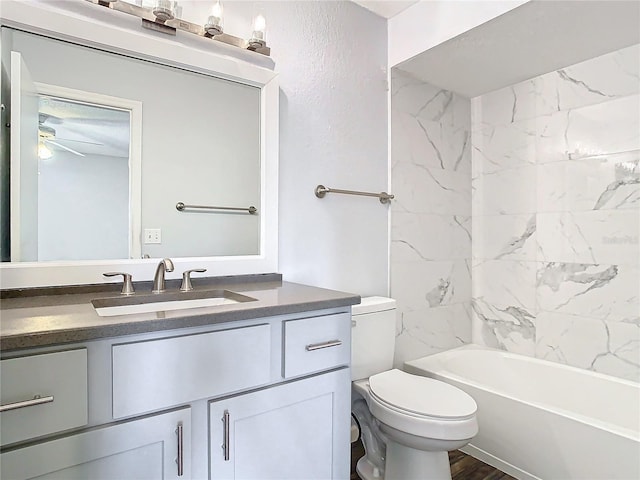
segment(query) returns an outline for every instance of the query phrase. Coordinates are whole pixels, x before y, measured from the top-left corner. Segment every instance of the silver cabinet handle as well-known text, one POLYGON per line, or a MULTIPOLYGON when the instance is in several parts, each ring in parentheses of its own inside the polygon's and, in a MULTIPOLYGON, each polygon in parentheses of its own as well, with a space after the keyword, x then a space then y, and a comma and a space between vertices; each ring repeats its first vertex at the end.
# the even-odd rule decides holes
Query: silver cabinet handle
POLYGON ((222 418, 223 426, 223 444, 222 446, 224 458, 225 461, 229 461, 230 457, 230 415, 228 411, 229 410, 225 410, 222 418))
POLYGON ((54 396, 47 396, 43 397, 39 395, 34 395, 33 399, 21 401, 0 405, 0 413, 7 411, 48 403, 54 402, 54 396))
POLYGON ((342 345, 342 341, 335 339, 337 340, 333 340, 321 343, 308 345, 305 347, 306 351, 312 351, 326 348, 338 346, 342 345))
POLYGON ((183 476, 183 463, 184 459, 183 444, 183 425, 180 421, 177 426, 176 432, 178 439, 178 443, 177 445, 178 449, 176 462, 177 464, 178 476, 183 476))

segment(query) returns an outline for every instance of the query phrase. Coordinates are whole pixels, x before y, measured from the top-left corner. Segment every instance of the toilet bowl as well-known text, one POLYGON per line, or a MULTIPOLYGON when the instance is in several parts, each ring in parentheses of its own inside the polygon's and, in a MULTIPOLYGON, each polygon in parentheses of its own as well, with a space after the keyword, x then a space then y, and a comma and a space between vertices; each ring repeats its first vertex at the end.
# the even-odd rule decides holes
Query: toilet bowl
POLYGON ((352 355, 352 371, 353 385, 352 410, 360 425, 366 454, 357 464, 357 471, 363 480, 420 480, 425 479, 450 480, 451 476, 447 452, 465 446, 477 433, 476 404, 472 397, 458 388, 440 381, 407 373, 392 367, 395 336, 395 300, 380 297, 371 297, 362 299, 363 304, 353 307, 352 355))

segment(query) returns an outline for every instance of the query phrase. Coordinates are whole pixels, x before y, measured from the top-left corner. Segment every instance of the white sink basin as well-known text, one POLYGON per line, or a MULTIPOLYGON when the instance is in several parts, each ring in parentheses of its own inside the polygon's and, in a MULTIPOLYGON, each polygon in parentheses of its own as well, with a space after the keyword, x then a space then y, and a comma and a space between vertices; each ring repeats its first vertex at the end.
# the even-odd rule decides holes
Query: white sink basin
POLYGON ((226 290, 215 290, 211 291, 181 292, 176 292, 153 295, 135 295, 127 297, 121 297, 98 299, 91 301, 97 314, 102 317, 137 314, 188 309, 217 306, 241 303, 256 300, 250 297, 226 290))

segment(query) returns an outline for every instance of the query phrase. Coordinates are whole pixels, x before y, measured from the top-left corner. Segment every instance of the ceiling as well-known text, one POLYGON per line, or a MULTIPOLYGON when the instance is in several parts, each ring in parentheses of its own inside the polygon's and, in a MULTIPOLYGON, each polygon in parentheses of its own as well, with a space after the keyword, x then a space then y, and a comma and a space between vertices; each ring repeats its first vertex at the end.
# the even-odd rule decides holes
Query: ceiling
POLYGON ((39 101, 40 127, 40 134, 46 133, 44 140, 48 148, 53 151, 72 151, 87 155, 99 155, 115 157, 129 157, 129 128, 130 116, 129 112, 112 108, 82 103, 60 98, 45 96, 41 96, 39 101))
POLYGON ((390 0, 386 1, 370 0, 351 0, 355 3, 371 11, 384 18, 391 18, 412 5, 419 2, 421 0, 411 0, 407 1, 403 0, 390 0))
POLYGON ((587 60, 640 42, 640 2, 611 0, 573 1, 554 1, 532 0, 496 18, 416 56, 400 64, 398 68, 424 81, 467 97, 473 97, 587 60))

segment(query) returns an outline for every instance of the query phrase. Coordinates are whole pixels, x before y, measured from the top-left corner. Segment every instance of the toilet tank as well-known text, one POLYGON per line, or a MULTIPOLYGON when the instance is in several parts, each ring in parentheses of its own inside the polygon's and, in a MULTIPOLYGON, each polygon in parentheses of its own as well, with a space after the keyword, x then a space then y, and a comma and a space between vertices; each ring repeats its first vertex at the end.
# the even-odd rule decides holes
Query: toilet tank
POLYGON ((351 366, 352 380, 358 380, 367 378, 375 374, 391 369, 393 365, 395 342, 396 314, 396 301, 390 298, 382 297, 363 297, 360 304, 352 306, 352 361, 351 366))

